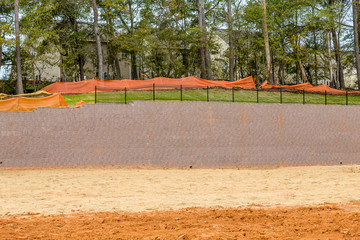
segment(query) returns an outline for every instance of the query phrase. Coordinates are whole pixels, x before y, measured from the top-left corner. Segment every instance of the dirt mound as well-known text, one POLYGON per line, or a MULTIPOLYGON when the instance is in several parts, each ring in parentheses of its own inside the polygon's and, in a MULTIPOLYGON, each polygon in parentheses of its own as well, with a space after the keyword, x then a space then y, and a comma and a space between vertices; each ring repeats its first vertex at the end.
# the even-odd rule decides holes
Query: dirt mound
POLYGON ((165 211, 142 213, 104 213, 84 214, 80 213, 69 215, 45 216, 24 215, 3 217, 0 221, 0 239, 13 239, 17 238, 26 239, 360 239, 360 212, 359 205, 352 204, 344 206, 333 205, 312 207, 262 208, 230 209, 215 209, 189 208, 177 211, 165 211))

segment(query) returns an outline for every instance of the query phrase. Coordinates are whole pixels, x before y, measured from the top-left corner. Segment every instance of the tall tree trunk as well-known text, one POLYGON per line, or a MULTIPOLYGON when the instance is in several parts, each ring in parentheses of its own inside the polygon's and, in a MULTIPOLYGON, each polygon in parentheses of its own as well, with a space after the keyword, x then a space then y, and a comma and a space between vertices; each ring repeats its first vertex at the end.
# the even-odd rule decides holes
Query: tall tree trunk
POLYGON ((36 92, 36 80, 35 67, 34 60, 32 60, 32 72, 33 84, 34 92, 36 92))
POLYGON ((340 32, 341 26, 339 21, 339 30, 338 35, 335 29, 334 22, 334 16, 336 13, 333 9, 333 5, 335 4, 335 0, 328 0, 328 5, 331 12, 329 16, 329 22, 333 24, 330 28, 331 33, 334 46, 335 53, 335 57, 337 64, 336 78, 334 82, 339 87, 343 89, 345 88, 345 84, 344 79, 343 70, 341 62, 340 47, 340 40, 337 38, 340 37, 340 32))
MULTIPOLYGON (((301 72, 299 61, 298 50, 300 49, 300 45, 299 47, 301 41, 299 35, 300 35, 299 32, 296 32, 296 36, 295 47, 294 53, 296 60, 296 84, 299 84, 301 82, 302 78, 303 77, 300 77, 302 73, 301 72), (299 73, 300 71, 300 75, 299 73), (300 78, 300 82, 299 80, 300 78)), ((298 10, 296 10, 296 20, 295 25, 298 26, 298 10)))
MULTIPOLYGON (((137 58, 137 54, 135 50, 131 50, 130 52, 131 58, 131 79, 139 79, 138 73, 137 58)), ((128 0, 128 4, 130 16, 130 27, 129 32, 131 36, 133 36, 134 26, 134 20, 132 4, 132 0, 128 0)))
POLYGON ((206 79, 207 79, 207 71, 206 60, 205 45, 206 43, 204 37, 204 28, 203 24, 204 12, 204 4, 203 0, 198 0, 198 13, 199 25, 201 29, 201 38, 200 45, 201 43, 200 50, 201 69, 201 78, 206 79))
POLYGON ((206 45, 205 50, 205 54, 206 64, 207 74, 207 78, 208 80, 212 80, 213 78, 212 70, 211 65, 211 60, 209 48, 206 45))
POLYGON ((131 73, 132 79, 136 79, 140 78, 138 76, 137 63, 136 52, 132 50, 131 52, 130 50, 131 60, 131 73))
POLYGON ((205 54, 205 50, 203 46, 200 46, 200 55, 201 67, 200 71, 201 69, 201 76, 199 76, 203 79, 207 79, 206 63, 205 54))
POLYGON ((96 0, 92 0, 93 5, 94 17, 94 31, 96 39, 97 50, 98 62, 98 72, 99 78, 100 80, 104 80, 103 60, 103 56, 101 42, 100 35, 98 27, 98 10, 96 2, 96 0))
MULTIPOLYGON (((270 50, 268 33, 267 22, 266 3, 266 2, 267 1, 263 0, 262 1, 263 17, 262 15, 263 21, 262 20, 263 26, 263 32, 265 44, 266 65, 267 69, 266 76, 266 80, 267 80, 271 83, 273 83, 272 75, 271 58, 270 50)), ((276 82, 275 84, 277 84, 276 82)))
POLYGON ((80 81, 84 80, 84 60, 82 54, 79 54, 78 57, 79 67, 80 77, 80 81))
POLYGON ((275 84, 278 85, 279 83, 279 81, 278 76, 275 76, 275 65, 274 54, 271 54, 271 60, 272 72, 271 70, 272 74, 272 78, 275 84))
POLYGON ((341 89, 345 89, 345 85, 344 78, 343 70, 341 62, 340 49, 340 42, 338 41, 337 34, 334 28, 331 29, 331 30, 333 38, 334 47, 335 51, 335 56, 337 64, 337 83, 338 81, 341 89))
MULTIPOLYGON (((84 58, 83 54, 79 52, 79 48, 80 48, 82 44, 81 43, 79 40, 78 21, 76 15, 72 17, 71 18, 71 23, 73 23, 74 30, 76 34, 75 43, 75 47, 74 47, 78 53, 77 55, 77 59, 76 59, 79 69, 80 81, 84 79, 84 58)), ((76 73, 74 80, 75 81, 77 81, 77 75, 76 73)))
MULTIPOLYGON (((119 50, 118 52, 118 48, 114 47, 114 43, 115 33, 113 21, 111 16, 107 15, 107 23, 109 27, 109 31, 107 36, 108 38, 107 44, 108 50, 108 62, 111 63, 112 69, 114 73, 113 74, 113 78, 114 80, 119 79, 121 78, 121 74, 118 56, 119 50)), ((111 11, 110 8, 108 8, 105 10, 109 12, 111 11)))
POLYGON ((296 64, 296 84, 299 84, 299 66, 300 65, 296 64))
MULTIPOLYGON (((279 77, 281 74, 280 83, 281 85, 285 85, 285 60, 282 58, 280 58, 279 73, 279 77)), ((286 49, 285 39, 282 35, 281 41, 281 45, 283 53, 285 53, 286 52, 285 47, 286 49)))
POLYGON ((183 49, 185 50, 181 50, 182 60, 182 64, 185 70, 186 70, 186 74, 188 74, 189 69, 188 64, 189 66, 188 55, 187 49, 183 49))
POLYGON ((358 85, 359 90, 360 88, 360 66, 359 47, 359 33, 358 18, 359 4, 359 0, 353 0, 353 17, 354 35, 354 42, 355 44, 354 49, 356 64, 357 75, 358 85))
POLYGON ((107 73, 105 73, 104 79, 106 80, 110 80, 111 79, 110 68, 110 61, 108 61, 107 66, 107 73))
POLYGON ((255 51, 254 54, 254 75, 257 76, 258 76, 258 64, 257 55, 255 51))
POLYGON ((317 40, 315 31, 315 29, 313 33, 314 35, 315 52, 314 55, 315 65, 315 85, 318 85, 318 63, 317 48, 317 40))
MULTIPOLYGON (((2 63, 2 59, 3 47, 1 42, 0 45, 0 70, 1 72, 2 63)), ((0 37, 2 37, 2 31, 0 27, 0 37)))
POLYGON ((237 79, 241 78, 242 80, 244 77, 243 67, 241 63, 240 66, 240 77, 239 75, 237 79))
POLYGON ((116 56, 115 61, 115 65, 116 75, 116 79, 121 79, 121 70, 119 60, 116 56))
POLYGON ((331 49, 331 45, 330 34, 329 30, 326 30, 327 47, 328 54, 329 74, 330 85, 333 84, 334 84, 333 75, 332 62, 331 49))
POLYGON ((234 73, 235 62, 234 51, 233 36, 232 17, 232 13, 231 0, 228 0, 228 21, 229 47, 229 79, 230 81, 234 81, 235 80, 234 73))
MULTIPOLYGON (((2 63, 2 52, 3 48, 1 43, 0 46, 0 69, 1 71, 2 63)), ((1 30, 0 29, 0 31, 1 31, 1 30)))
POLYGON ((22 94, 24 93, 22 81, 21 61, 20 50, 20 38, 19 19, 19 0, 15 0, 15 24, 16 42, 16 57, 17 75, 17 92, 18 94, 22 94))
POLYGON ((299 60, 298 63, 301 74, 301 75, 303 82, 304 83, 308 82, 308 79, 306 75, 306 72, 303 65, 302 64, 301 60, 299 60))
POLYGON ((61 54, 60 56, 61 58, 61 76, 60 81, 63 82, 67 82, 67 76, 66 71, 64 65, 64 55, 61 54))
POLYGON ((284 69, 283 62, 281 59, 279 62, 278 74, 279 82, 280 85, 284 85, 283 72, 283 67, 284 69))
MULTIPOLYGON (((318 51, 317 41, 316 30, 314 27, 313 32, 314 49, 315 50, 314 52, 315 68, 314 66, 315 74, 315 85, 318 85, 318 64, 317 49, 318 51)), ((313 4, 312 9, 312 15, 314 18, 315 14, 315 7, 313 4)))
POLYGON ((204 0, 198 0, 198 15, 199 25, 201 29, 201 39, 200 43, 201 43, 200 49, 201 61, 201 78, 212 80, 212 74, 211 63, 210 54, 209 50, 207 46, 207 37, 206 26, 205 17, 204 0))

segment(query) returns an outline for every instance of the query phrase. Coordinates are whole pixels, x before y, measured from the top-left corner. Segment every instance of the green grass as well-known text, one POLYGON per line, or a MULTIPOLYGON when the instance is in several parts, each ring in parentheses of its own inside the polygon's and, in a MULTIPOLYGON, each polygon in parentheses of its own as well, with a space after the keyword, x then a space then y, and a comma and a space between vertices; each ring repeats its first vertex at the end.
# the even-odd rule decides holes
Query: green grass
MULTIPOLYGON (((125 94, 124 90, 119 92, 97 92, 97 103, 125 103, 125 94)), ((209 102, 232 102, 233 100, 231 89, 227 90, 223 89, 209 89, 209 102)), ((159 90, 155 91, 155 101, 181 101, 181 94, 180 90, 159 90)), ((207 101, 207 89, 199 89, 197 90, 183 90, 182 95, 182 101, 207 101)), ((250 102, 257 103, 257 91, 235 90, 234 93, 234 102, 250 102)), ((127 91, 126 97, 128 102, 139 100, 146 100, 153 101, 153 93, 150 89, 149 91, 142 90, 132 91, 127 91)), ((89 94, 64 95, 65 99, 70 106, 74 106, 78 101, 95 102, 95 93, 89 94)), ((259 91, 259 103, 280 103, 280 93, 278 92, 259 91)), ((282 94, 283 104, 303 104, 303 95, 300 93, 295 93, 283 92, 282 94)), ((305 93, 305 104, 316 104, 325 105, 325 95, 305 93)), ((327 104, 332 105, 346 105, 346 96, 337 96, 327 95, 327 104)), ((356 96, 348 95, 348 101, 349 105, 360 105, 360 96, 356 96)))

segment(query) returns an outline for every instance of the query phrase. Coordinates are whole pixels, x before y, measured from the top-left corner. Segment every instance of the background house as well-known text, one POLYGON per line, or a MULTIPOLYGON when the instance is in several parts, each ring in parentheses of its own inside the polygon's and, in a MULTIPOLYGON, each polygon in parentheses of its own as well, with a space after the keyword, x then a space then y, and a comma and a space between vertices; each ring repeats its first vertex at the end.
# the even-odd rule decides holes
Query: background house
MULTIPOLYGON (((65 73, 64 67, 57 63, 61 62, 61 56, 59 52, 56 52, 52 55, 47 57, 52 59, 52 65, 42 61, 37 62, 35 78, 37 80, 54 82, 59 81, 77 81, 95 78, 97 77, 96 50, 96 42, 92 40, 85 41, 86 54, 84 54, 84 79, 80 79, 79 73, 77 72, 70 76, 65 73)), ((102 42, 102 46, 104 57, 104 69, 105 79, 111 80, 116 79, 131 79, 130 68, 131 66, 126 54, 124 53, 119 53, 117 57, 119 60, 119 72, 115 68, 107 58, 108 54, 109 55, 107 42, 102 42)))

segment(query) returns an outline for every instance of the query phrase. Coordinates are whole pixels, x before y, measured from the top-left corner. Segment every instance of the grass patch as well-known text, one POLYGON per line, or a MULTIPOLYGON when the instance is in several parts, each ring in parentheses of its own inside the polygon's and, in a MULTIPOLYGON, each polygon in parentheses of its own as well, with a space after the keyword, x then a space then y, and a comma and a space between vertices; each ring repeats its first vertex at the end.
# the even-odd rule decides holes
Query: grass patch
MULTIPOLYGON (((183 101, 206 101, 209 99, 210 102, 238 102, 257 103, 257 92, 253 90, 235 90, 233 95, 231 89, 210 89, 208 93, 206 89, 187 89, 182 91, 178 90, 155 90, 155 101, 181 101, 181 94, 183 101)), ((96 97, 98 103, 125 103, 125 91, 120 91, 116 92, 98 92, 96 97)), ((141 100, 145 100, 152 101, 154 97, 152 90, 132 90, 126 92, 126 97, 127 103, 132 101, 141 100)), ((91 93, 89 94, 84 94, 64 95, 65 99, 70 106, 74 106, 78 101, 95 102, 95 93, 91 93)), ((259 91, 259 103, 280 103, 280 92, 259 91)), ((283 104, 303 104, 303 93, 296 93, 282 92, 282 100, 283 104)), ((312 104, 325 105, 325 95, 305 93, 305 104, 312 104)), ((346 105, 346 96, 339 96, 327 95, 326 100, 328 105, 346 105)), ((360 105, 360 96, 348 95, 348 105, 360 105)))

